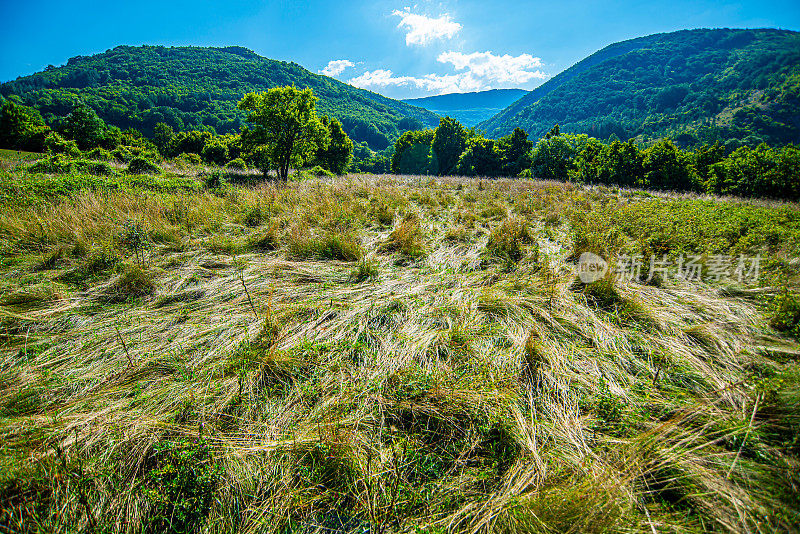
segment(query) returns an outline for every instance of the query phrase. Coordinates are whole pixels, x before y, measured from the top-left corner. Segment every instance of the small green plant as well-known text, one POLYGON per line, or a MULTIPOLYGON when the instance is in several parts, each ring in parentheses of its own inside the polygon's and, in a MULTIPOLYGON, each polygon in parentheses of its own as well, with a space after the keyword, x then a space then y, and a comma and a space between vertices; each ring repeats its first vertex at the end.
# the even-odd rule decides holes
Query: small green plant
POLYGON ((148 233, 138 221, 128 221, 124 223, 124 228, 119 237, 119 240, 122 245, 134 253, 136 259, 136 263, 141 267, 145 267, 145 254, 152 244, 148 233))
POLYGON ((203 439, 195 440, 163 441, 156 444, 148 460, 148 469, 145 479, 144 493, 152 507, 146 521, 147 532, 155 533, 187 534, 198 531, 206 521, 213 503, 214 493, 222 471, 215 463, 209 447, 203 439))
POLYGON ((774 298, 770 304, 770 316, 769 323, 771 327, 777 331, 787 333, 793 336, 800 337, 800 302, 794 294, 786 289, 774 298))

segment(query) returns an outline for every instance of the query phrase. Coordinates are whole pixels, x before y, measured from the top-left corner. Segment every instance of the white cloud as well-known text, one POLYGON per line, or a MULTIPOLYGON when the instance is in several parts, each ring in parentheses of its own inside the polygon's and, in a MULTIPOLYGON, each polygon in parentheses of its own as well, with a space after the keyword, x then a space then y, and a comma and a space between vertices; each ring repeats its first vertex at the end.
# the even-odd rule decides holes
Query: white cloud
POLYGON ((362 88, 384 88, 390 86, 410 87, 440 94, 454 92, 464 92, 477 91, 483 89, 483 84, 479 81, 466 74, 443 75, 427 74, 422 77, 402 76, 395 76, 391 70, 378 69, 373 71, 369 71, 349 81, 351 85, 362 88))
POLYGON ((539 69, 543 66, 542 60, 529 54, 524 54, 517 56, 513 56, 506 54, 499 56, 495 55, 490 51, 467 54, 451 51, 440 54, 437 59, 440 63, 451 63, 456 70, 464 70, 476 77, 486 79, 501 84, 523 84, 533 79, 543 79, 548 76, 539 69))
POLYGON ((398 27, 407 29, 406 42, 407 46, 416 45, 426 45, 436 39, 452 38, 462 29, 462 25, 456 22, 452 21, 449 14, 444 14, 437 18, 433 18, 411 12, 410 8, 406 7, 403 11, 397 10, 393 11, 392 15, 402 17, 398 27))
POLYGON ((438 61, 445 64, 451 64, 455 70, 464 72, 443 75, 427 74, 421 77, 405 76, 395 76, 391 70, 380 69, 367 72, 350 80, 349 83, 357 87, 377 89, 392 86, 420 89, 430 93, 442 94, 456 92, 478 91, 502 87, 519 87, 534 79, 544 79, 549 77, 538 68, 544 65, 540 59, 525 53, 519 56, 497 56, 488 51, 469 54, 457 52, 446 52, 439 55, 438 61))
POLYGON ((335 76, 341 74, 346 68, 355 66, 355 64, 349 60, 343 59, 339 60, 330 60, 326 67, 318 72, 322 74, 328 76, 335 76))

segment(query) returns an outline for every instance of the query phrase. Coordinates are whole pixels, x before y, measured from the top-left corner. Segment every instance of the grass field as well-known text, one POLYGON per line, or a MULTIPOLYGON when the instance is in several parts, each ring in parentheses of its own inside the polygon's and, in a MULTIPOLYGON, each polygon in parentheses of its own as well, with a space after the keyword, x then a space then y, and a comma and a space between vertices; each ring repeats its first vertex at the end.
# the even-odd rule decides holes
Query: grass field
POLYGON ((799 521, 800 388, 796 259, 800 254, 800 211, 796 205, 668 195, 525 180, 358 176, 207 189, 196 175, 116 178, 113 187, 95 177, 32 175, 12 168, 0 189, 0 525, 13 532, 527 532, 794 532, 799 521), (716 255, 761 255, 760 271, 745 284, 729 277, 688 281, 665 276, 630 281, 607 277, 588 285, 576 280, 575 259, 588 250, 607 258, 696 255, 707 270, 716 255))

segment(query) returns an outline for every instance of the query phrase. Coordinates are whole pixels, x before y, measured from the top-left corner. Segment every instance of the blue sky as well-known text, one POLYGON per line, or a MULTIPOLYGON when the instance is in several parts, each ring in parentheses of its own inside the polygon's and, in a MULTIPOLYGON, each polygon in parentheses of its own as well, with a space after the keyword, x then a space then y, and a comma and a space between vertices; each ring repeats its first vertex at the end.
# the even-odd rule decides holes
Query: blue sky
POLYGON ((149 44, 215 46, 241 45, 269 58, 296 62, 312 71, 329 73, 338 79, 397 98, 505 87, 532 88, 589 54, 613 42, 653 33, 700 27, 775 27, 800 31, 800 2, 794 0, 740 2, 671 0, 633 1, 559 1, 465 0, 409 3, 402 0, 274 2, 232 0, 213 2, 199 0, 116 2, 86 0, 38 1, 0 0, 0 82, 38 71, 50 64, 63 65, 69 57, 101 52, 122 44, 149 44))

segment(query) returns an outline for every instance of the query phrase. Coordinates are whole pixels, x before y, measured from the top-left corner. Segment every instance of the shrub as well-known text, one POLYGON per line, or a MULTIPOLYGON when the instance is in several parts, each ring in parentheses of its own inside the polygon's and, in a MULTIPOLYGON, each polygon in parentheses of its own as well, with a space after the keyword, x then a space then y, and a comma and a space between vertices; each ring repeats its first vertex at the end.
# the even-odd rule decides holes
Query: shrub
POLYGON ((198 166, 202 164, 202 160, 200 156, 196 154, 192 153, 184 153, 175 158, 175 160, 179 165, 183 164, 193 166, 198 166))
POLYGON ((84 173, 99 176, 111 176, 116 174, 116 170, 109 165, 108 163, 81 159, 72 159, 61 154, 53 154, 34 163, 28 167, 28 171, 32 173, 61 174, 67 174, 75 172, 84 173))
POLYGON ((120 163, 127 163, 131 161, 134 156, 128 148, 120 146, 111 151, 111 155, 114 160, 120 163))
POLYGON ((217 170, 213 170, 209 172, 205 172, 201 174, 204 186, 207 189, 218 189, 225 185, 225 178, 221 171, 217 170))
POLYGON ((225 171, 247 171, 248 168, 244 160, 240 158, 236 158, 227 163, 224 167, 225 171))
POLYGON ((93 160, 102 161, 107 162, 112 160, 112 154, 107 150, 98 147, 91 150, 85 154, 86 158, 93 160))
POLYGON ((795 336, 800 336, 800 303, 794 294, 791 293, 787 290, 784 291, 772 300, 770 307, 770 316, 769 323, 772 328, 780 332, 785 332, 795 336))
POLYGON ((162 168, 141 156, 137 156, 130 161, 126 170, 127 174, 160 174, 162 168))
POLYGON ((52 154, 62 154, 74 157, 80 157, 81 153, 75 141, 65 139, 55 132, 51 132, 45 139, 44 143, 46 151, 52 154))
POLYGON ((319 177, 333 177, 336 175, 329 171, 318 165, 308 169, 308 173, 314 176, 319 177))

